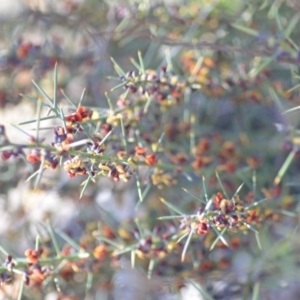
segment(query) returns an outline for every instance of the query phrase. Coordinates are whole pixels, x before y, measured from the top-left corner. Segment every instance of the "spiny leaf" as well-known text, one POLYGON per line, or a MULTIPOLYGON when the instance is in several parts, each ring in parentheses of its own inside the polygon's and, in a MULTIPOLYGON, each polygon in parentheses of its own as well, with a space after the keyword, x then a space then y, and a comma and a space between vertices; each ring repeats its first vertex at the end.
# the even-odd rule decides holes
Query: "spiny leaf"
POLYGON ((125 72, 124 71, 118 64, 114 59, 114 58, 111 57, 112 63, 113 61, 114 67, 115 69, 118 74, 119 75, 126 76, 125 72))
POLYGON ((242 25, 236 24, 231 24, 232 27, 240 31, 256 37, 259 36, 259 32, 258 31, 242 25))
POLYGON ((212 251, 219 240, 221 240, 225 246, 226 245, 228 248, 229 246, 223 235, 226 233, 227 229, 226 227, 220 232, 213 226, 211 226, 216 233, 217 235, 217 237, 212 244, 210 248, 210 251, 212 251))
POLYGON ((217 171, 215 173, 218 180, 220 186, 227 200, 228 198, 229 200, 229 197, 224 187, 220 177, 217 171))
POLYGON ((190 195, 194 198, 201 202, 201 203, 206 204, 207 202, 206 201, 201 199, 201 198, 194 194, 188 191, 187 189, 183 188, 182 187, 183 191, 184 191, 190 195))
POLYGON ((296 155, 297 152, 293 150, 294 151, 291 151, 283 164, 280 169, 277 175, 274 180, 274 185, 278 185, 281 181, 284 175, 287 171, 296 155))
POLYGON ((160 201, 172 210, 180 215, 184 216, 185 214, 179 209, 169 202, 165 200, 162 198, 160 198, 160 201))
POLYGON ((189 231, 188 237, 183 249, 181 257, 181 261, 183 262, 185 258, 188 247, 191 241, 191 239, 193 235, 195 232, 195 228, 193 225, 191 229, 190 227, 190 233, 189 231))

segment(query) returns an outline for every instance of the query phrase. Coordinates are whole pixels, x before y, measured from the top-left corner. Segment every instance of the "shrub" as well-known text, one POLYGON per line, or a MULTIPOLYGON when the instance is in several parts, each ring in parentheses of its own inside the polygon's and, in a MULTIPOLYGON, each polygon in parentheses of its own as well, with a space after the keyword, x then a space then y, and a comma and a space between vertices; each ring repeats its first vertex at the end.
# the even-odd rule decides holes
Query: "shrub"
POLYGON ((140 292, 165 299, 169 296, 161 286, 134 271, 118 273, 123 264, 142 267, 148 276, 171 282, 173 294, 183 295, 183 286, 194 286, 205 299, 233 299, 235 290, 239 293, 238 299, 266 299, 284 291, 278 291, 283 283, 291 286, 289 297, 293 297, 293 274, 297 272, 298 190, 297 180, 299 145, 299 132, 297 125, 299 64, 300 60, 298 38, 299 8, 297 2, 239 1, 203 1, 140 2, 65 1, 52 7, 29 7, 18 16, 26 26, 20 29, 13 18, 5 23, 6 33, 12 40, 2 38, 5 49, 1 54, 1 66, 5 75, 1 79, 0 99, 4 118, 9 121, 0 125, 0 143, 4 220, 10 219, 10 226, 3 231, 1 283, 13 284, 13 289, 2 292, 7 296, 28 299, 40 299, 55 293, 57 299, 87 299, 108 297, 113 289, 115 298, 120 298, 120 273, 140 277, 142 286, 149 288, 123 297, 141 299, 140 292), (230 286, 221 292, 213 285, 219 281, 211 276, 217 272, 221 280, 230 286), (23 200, 13 196, 13 185, 27 193, 23 200), (225 273, 232 273, 239 287, 235 289, 225 273), (12 116, 13 106, 21 108, 23 116, 12 116), (23 113, 26 106, 31 111, 32 117, 23 113), (6 124, 16 118, 19 124, 6 124), (16 128, 23 137, 16 137, 16 128))

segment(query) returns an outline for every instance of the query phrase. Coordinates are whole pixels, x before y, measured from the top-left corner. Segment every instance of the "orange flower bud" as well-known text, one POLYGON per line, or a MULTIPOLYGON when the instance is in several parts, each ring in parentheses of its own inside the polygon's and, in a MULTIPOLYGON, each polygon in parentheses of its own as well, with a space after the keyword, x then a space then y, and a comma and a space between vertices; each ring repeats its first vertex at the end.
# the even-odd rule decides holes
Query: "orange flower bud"
POLYGON ((155 153, 150 153, 152 154, 148 154, 145 159, 145 163, 150 166, 154 166, 158 161, 157 157, 156 157, 155 153))

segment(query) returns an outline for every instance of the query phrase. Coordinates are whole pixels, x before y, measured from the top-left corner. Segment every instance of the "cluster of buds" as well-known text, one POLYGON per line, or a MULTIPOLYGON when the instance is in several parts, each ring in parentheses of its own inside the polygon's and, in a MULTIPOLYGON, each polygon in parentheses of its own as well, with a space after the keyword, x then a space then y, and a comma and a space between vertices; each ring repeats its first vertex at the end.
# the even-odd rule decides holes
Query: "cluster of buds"
MULTIPOLYGON (((202 85, 201 91, 207 96, 221 99, 226 94, 231 93, 233 100, 237 102, 243 102, 262 103, 266 101, 266 96, 263 91, 257 88, 263 86, 264 81, 269 80, 272 72, 268 69, 263 70, 255 76, 251 76, 251 71, 246 64, 240 64, 237 68, 237 70, 231 70, 219 68, 217 74, 215 71, 218 62, 214 58, 204 57, 201 67, 196 66, 198 59, 193 52, 187 51, 182 56, 183 69, 187 73, 191 75, 189 80, 198 80, 202 85)), ((273 84, 276 91, 279 94, 283 97, 289 99, 292 97, 292 93, 285 91, 288 89, 278 89, 275 82, 273 84)))
POLYGON ((126 182, 131 178, 133 173, 131 167, 122 163, 115 163, 112 162, 108 163, 100 163, 98 166, 99 170, 101 173, 101 175, 106 176, 111 178, 116 182, 117 182, 121 179, 125 182, 126 182))
POLYGON ((60 269, 59 274, 64 280, 69 281, 72 279, 73 279, 74 275, 81 270, 81 266, 86 259, 83 259, 79 258, 75 261, 71 260, 68 260, 67 257, 71 255, 74 255, 75 251, 74 248, 67 244, 62 248, 60 255, 64 258, 66 262, 62 268, 60 269))
POLYGON ((158 163, 158 159, 156 154, 151 152, 152 153, 147 154, 148 151, 146 147, 142 147, 136 146, 135 149, 135 154, 139 161, 143 161, 149 166, 153 166, 157 164, 158 163))
MULTIPOLYGON (((218 213, 212 217, 212 224, 220 230, 224 227, 231 229, 235 228, 239 228, 243 225, 245 224, 247 213, 245 213, 245 209, 244 202, 240 199, 238 195, 235 195, 231 200, 225 199, 221 193, 216 193, 218 194, 214 197, 213 204, 213 211, 218 213)), ((242 226, 243 230, 245 226, 242 226)))
POLYGON ((63 127, 54 128, 54 141, 52 144, 52 146, 56 146, 57 147, 59 146, 63 148, 67 148, 66 146, 72 142, 73 142, 74 138, 74 129, 73 127, 69 125, 67 128, 68 132, 65 132, 65 128, 63 127))
MULTIPOLYGON (((2 150, 0 155, 2 160, 7 160, 11 157, 25 156, 24 155, 24 150, 23 152, 24 146, 25 145, 17 145, 17 146, 11 149, 8 149, 2 150)), ((9 140, 6 134, 6 131, 5 126, 0 124, 0 146, 4 146, 9 144, 9 140)))
POLYGON ((108 258, 108 247, 106 245, 102 244, 98 245, 94 248, 93 254, 95 258, 102 261, 108 258))
POLYGON ((152 183, 160 189, 161 189, 166 186, 170 187, 171 186, 175 186, 177 183, 177 179, 175 178, 175 174, 170 173, 166 172, 163 170, 155 168, 152 175, 151 176, 152 183))
POLYGON ((157 72, 153 70, 147 70, 142 74, 138 74, 134 71, 129 71, 126 75, 121 77, 121 80, 125 82, 124 87, 132 93, 136 93, 138 92, 142 95, 146 95, 151 96, 160 103, 169 104, 173 104, 178 103, 182 99, 186 83, 178 81, 180 80, 175 76, 166 71, 166 67, 162 67, 161 72, 157 72))
POLYGON ((88 142, 87 153, 89 153, 95 155, 99 155, 103 154, 106 149, 106 147, 105 145, 100 143, 101 138, 98 143, 98 141, 90 142, 88 142))
POLYGON ((77 111, 69 115, 65 116, 65 120, 71 124, 81 123, 85 121, 90 119, 92 115, 92 111, 91 110, 87 108, 82 106, 78 106, 77 111))
POLYGON ((54 169, 57 167, 59 160, 58 161, 58 156, 52 153, 50 152, 52 151, 42 149, 34 148, 36 149, 31 149, 29 153, 26 156, 27 161, 33 164, 40 162, 43 162, 43 166, 45 167, 49 167, 53 169, 54 169))
POLYGON ((28 249, 25 251, 25 255, 27 262, 27 269, 25 272, 26 276, 25 277, 25 281, 26 285, 32 285, 30 286, 40 287, 44 280, 50 275, 50 271, 49 268, 40 265, 39 260, 40 257, 43 252, 43 251, 42 247, 38 250, 28 249))
POLYGON ((17 157, 24 156, 24 150, 23 152, 24 146, 22 145, 18 145, 15 149, 7 150, 5 150, 1 151, 1 159, 5 161, 6 160, 7 160, 11 157, 17 157))
POLYGON ((212 165, 212 164, 216 164, 215 170, 219 172, 233 173, 241 166, 247 165, 251 168, 254 169, 258 168, 261 163, 260 159, 254 155, 250 156, 242 156, 242 147, 247 146, 249 141, 245 138, 241 137, 240 139, 235 141, 225 139, 219 134, 217 133, 212 135, 208 135, 199 139, 196 145, 192 148, 192 153, 194 157, 193 161, 191 163, 192 168, 196 171, 206 168, 212 165))
POLYGON ((195 232, 199 235, 203 235, 207 234, 212 227, 213 227, 220 231, 224 228, 226 228, 234 232, 239 229, 243 231, 247 229, 248 225, 253 224, 257 224, 261 219, 251 210, 247 210, 244 201, 237 195, 233 196, 232 200, 225 199, 222 193, 218 192, 210 201, 210 205, 209 208, 199 209, 198 214, 196 215, 186 217, 181 220, 180 229, 195 228, 195 232))
POLYGON ((152 237, 150 236, 144 239, 140 239, 136 250, 136 253, 138 257, 143 258, 147 257, 148 258, 164 258, 168 253, 167 245, 166 241, 159 237, 152 237))
POLYGON ((170 224, 166 224, 166 226, 156 226, 151 234, 148 233, 144 236, 141 235, 139 231, 135 230, 134 235, 138 242, 135 252, 139 258, 144 259, 144 258, 157 259, 162 259, 166 258, 171 254, 175 247, 180 248, 180 243, 174 245, 171 238, 176 231, 176 228, 170 224))
POLYGON ((84 160, 78 156, 76 156, 64 162, 64 169, 68 174, 71 178, 77 175, 86 175, 87 173, 86 164, 84 160))
POLYGON ((79 105, 75 112, 65 116, 64 119, 65 123, 65 127, 59 126, 61 127, 54 128, 54 142, 51 143, 51 145, 62 151, 66 151, 69 149, 69 145, 73 142, 78 134, 83 131, 81 123, 90 120, 92 115, 92 111, 87 108, 79 105))
POLYGON ((7 256, 2 266, 6 268, 6 270, 1 272, 0 275, 0 284, 6 284, 8 285, 12 283, 13 279, 13 270, 15 266, 15 264, 11 255, 7 255, 7 256))

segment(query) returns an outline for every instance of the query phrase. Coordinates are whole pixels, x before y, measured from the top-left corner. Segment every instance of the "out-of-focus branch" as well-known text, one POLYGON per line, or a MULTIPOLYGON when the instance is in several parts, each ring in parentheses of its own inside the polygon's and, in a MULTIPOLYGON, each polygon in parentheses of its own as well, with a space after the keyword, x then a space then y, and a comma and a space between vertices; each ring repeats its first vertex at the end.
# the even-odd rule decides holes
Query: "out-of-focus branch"
MULTIPOLYGON (((204 41, 198 42, 175 41, 167 38, 161 38, 151 35, 152 40, 163 45, 171 46, 173 47, 178 46, 187 48, 200 49, 209 49, 214 51, 227 52, 238 52, 243 54, 247 56, 271 58, 275 54, 265 50, 251 49, 227 45, 223 44, 218 44, 204 41)), ((275 60, 282 63, 287 63, 296 65, 300 65, 300 60, 295 59, 291 58, 283 58, 279 57, 275 60)))

